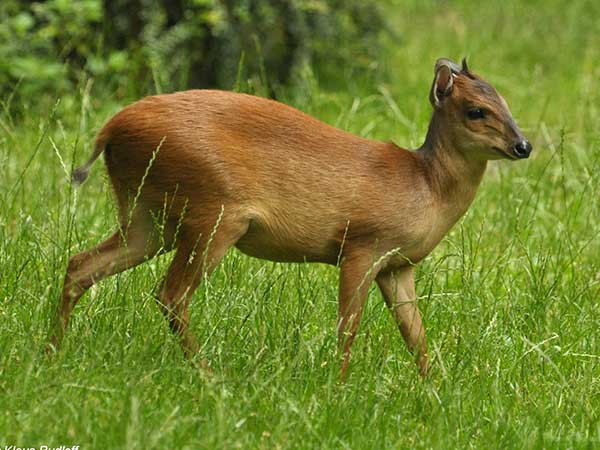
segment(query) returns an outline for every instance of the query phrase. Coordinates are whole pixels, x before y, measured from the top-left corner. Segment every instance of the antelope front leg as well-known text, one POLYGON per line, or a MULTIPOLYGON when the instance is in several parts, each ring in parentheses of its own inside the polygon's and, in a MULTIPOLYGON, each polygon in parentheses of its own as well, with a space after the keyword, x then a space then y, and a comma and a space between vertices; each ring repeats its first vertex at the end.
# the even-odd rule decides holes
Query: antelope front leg
POLYGON ((346 257, 343 261, 341 266, 339 288, 338 340, 338 347, 343 357, 340 372, 341 381, 345 379, 350 357, 350 351, 357 332, 369 288, 377 273, 377 269, 374 265, 374 258, 370 253, 346 257))
POLYGON ((376 279, 378 285, 382 293, 386 303, 397 323, 404 339, 409 349, 415 356, 417 365, 422 376, 426 376, 428 368, 426 339, 425 331, 416 301, 416 296, 414 282, 413 268, 409 266, 400 269, 379 274, 376 279))

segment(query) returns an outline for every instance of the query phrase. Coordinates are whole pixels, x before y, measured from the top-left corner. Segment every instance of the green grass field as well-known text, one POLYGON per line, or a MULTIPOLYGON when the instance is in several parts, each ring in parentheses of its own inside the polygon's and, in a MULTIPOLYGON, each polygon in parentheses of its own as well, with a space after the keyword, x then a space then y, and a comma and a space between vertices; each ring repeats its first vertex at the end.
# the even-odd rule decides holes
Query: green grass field
POLYGON ((433 448, 438 449, 600 449, 600 3, 592 1, 452 2, 402 1, 388 14, 397 34, 383 62, 392 82, 355 78, 341 70, 338 89, 326 89, 311 77, 286 94, 286 101, 328 122, 358 134, 415 148, 422 142, 431 110, 427 97, 436 57, 469 55, 471 68, 492 83, 506 98, 518 123, 534 145, 533 157, 523 162, 492 162, 471 210, 418 270, 417 291, 428 335, 432 369, 429 378, 421 380, 378 291, 373 287, 355 346, 347 384, 338 383, 336 347, 337 269, 318 265, 273 264, 231 252, 212 277, 196 292, 192 306, 192 325, 215 374, 210 380, 185 361, 151 295, 170 261, 169 254, 100 283, 89 291, 76 308, 63 349, 50 361, 42 353, 52 311, 57 303, 68 257, 101 241, 115 226, 115 213, 105 169, 98 163, 84 187, 76 189, 69 182, 70 169, 87 158, 93 137, 103 122, 123 105, 111 102, 111 93, 81 90, 52 108, 56 98, 27 99, 23 116, 0 115, 0 446, 80 445, 82 449, 118 448, 365 449, 433 448))

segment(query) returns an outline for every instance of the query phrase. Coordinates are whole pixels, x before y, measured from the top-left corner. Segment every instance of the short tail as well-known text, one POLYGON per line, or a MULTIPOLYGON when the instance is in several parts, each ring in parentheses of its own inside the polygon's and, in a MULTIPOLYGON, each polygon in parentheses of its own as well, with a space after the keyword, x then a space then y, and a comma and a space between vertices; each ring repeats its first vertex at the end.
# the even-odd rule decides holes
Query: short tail
POLYGON ((88 161, 83 165, 75 169, 72 174, 71 177, 72 182, 77 185, 81 185, 87 178, 90 170, 92 166, 99 156, 102 154, 106 147, 106 142, 100 139, 100 135, 96 141, 94 151, 88 161))

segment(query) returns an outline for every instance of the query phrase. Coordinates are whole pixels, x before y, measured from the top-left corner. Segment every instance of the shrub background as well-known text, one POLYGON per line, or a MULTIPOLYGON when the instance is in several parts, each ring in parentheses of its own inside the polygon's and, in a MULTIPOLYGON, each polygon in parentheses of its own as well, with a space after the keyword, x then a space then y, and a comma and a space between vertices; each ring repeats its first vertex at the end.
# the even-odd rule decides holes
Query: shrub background
POLYGON ((40 2, 4 0, 0 5, 0 79, 1 93, 5 94, 20 81, 19 95, 29 96, 51 91, 57 96, 68 93, 82 76, 93 77, 100 85, 113 90, 120 96, 140 96, 152 90, 161 91, 216 87, 229 89, 238 86, 242 79, 246 89, 273 95, 278 86, 288 84, 306 64, 316 68, 325 79, 335 80, 341 66, 345 74, 376 69, 381 31, 386 29, 380 2, 372 0, 51 0, 40 2))

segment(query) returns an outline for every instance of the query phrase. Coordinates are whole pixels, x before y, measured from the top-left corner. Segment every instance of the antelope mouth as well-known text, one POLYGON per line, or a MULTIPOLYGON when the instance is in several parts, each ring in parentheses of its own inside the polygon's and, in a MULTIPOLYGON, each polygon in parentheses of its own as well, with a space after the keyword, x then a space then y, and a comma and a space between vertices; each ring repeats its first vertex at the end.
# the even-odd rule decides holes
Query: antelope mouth
POLYGON ((491 150, 502 157, 504 159, 517 160, 518 158, 509 153, 506 152, 499 148, 494 146, 495 147, 491 147, 491 150))

